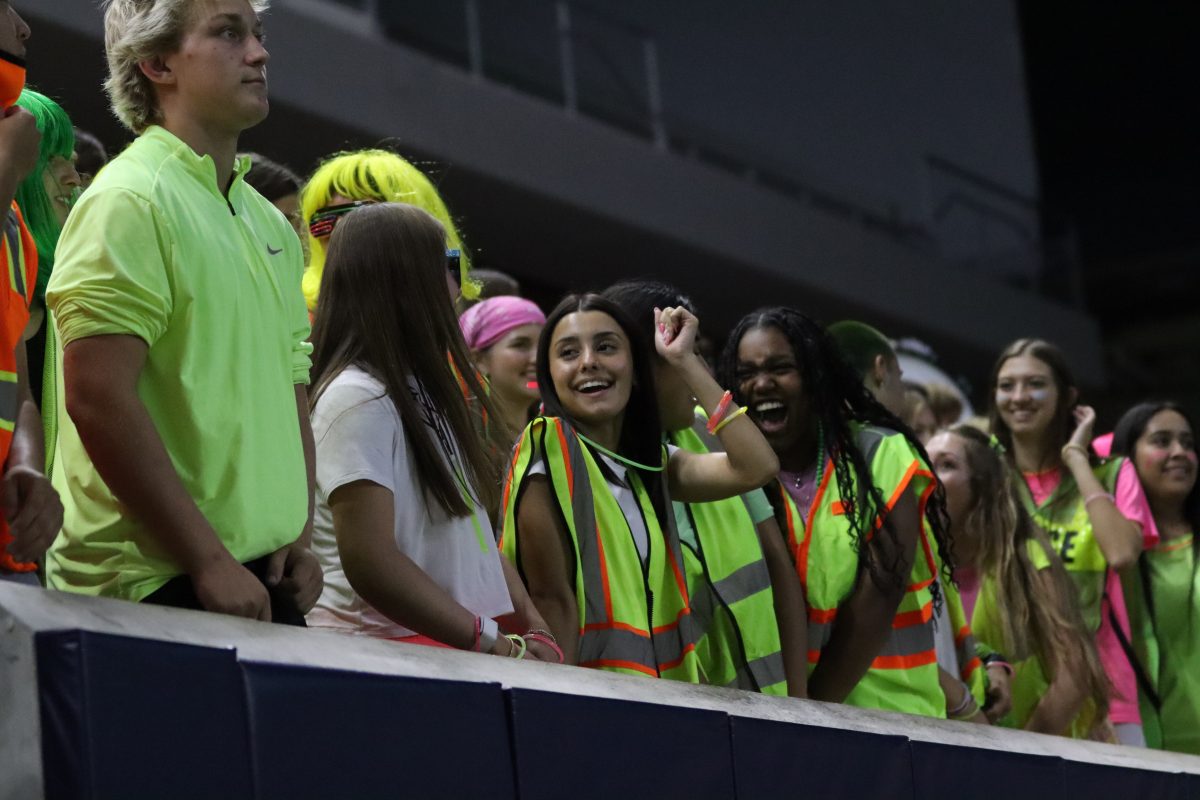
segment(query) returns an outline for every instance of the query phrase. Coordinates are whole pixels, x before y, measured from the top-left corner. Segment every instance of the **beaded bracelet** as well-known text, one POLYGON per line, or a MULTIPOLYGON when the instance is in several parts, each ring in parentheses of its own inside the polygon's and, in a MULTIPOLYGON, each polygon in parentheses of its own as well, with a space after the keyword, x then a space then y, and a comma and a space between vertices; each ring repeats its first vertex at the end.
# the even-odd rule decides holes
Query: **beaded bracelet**
POLYGON ((1115 504, 1115 496, 1106 492, 1096 492, 1085 498, 1084 503, 1085 507, 1089 505, 1093 500, 1106 498, 1115 504))
POLYGON ((564 663, 565 657, 563 652, 556 642, 552 641, 544 635, 538 632, 529 632, 524 635, 524 640, 529 641, 536 641, 541 643, 550 648, 557 658, 557 663, 561 664, 564 663))
POLYGON ((706 425, 706 429, 709 434, 715 434, 715 430, 724 418, 728 411, 733 399, 731 391, 726 390, 709 420, 706 425))
POLYGON ((747 406, 742 406, 735 412, 725 417, 712 431, 713 434, 719 434, 724 427, 737 418, 747 413, 747 406))

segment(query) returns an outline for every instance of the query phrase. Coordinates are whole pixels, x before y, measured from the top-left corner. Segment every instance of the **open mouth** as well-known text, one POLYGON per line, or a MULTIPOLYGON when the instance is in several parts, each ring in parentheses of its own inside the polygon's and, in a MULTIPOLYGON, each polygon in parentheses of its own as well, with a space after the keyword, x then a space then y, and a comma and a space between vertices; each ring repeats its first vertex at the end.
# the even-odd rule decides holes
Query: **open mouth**
POLYGON ((751 404, 750 411, 752 417, 764 432, 779 432, 787 422, 787 413, 786 406, 781 402, 774 400, 765 400, 751 404))
POLYGON ((612 385, 612 381, 605 381, 597 379, 593 379, 582 383, 575 388, 577 392, 588 395, 596 395, 609 389, 612 385))

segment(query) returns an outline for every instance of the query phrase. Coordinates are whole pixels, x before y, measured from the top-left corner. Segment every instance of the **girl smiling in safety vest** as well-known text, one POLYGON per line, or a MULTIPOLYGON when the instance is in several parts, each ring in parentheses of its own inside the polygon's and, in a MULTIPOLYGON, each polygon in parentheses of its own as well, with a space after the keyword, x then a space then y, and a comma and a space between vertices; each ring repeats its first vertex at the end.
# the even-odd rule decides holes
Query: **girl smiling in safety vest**
POLYGON ((1020 339, 1003 350, 992 371, 990 419, 993 433, 1007 450, 1011 464, 1023 475, 1021 499, 1036 523, 1047 532, 1052 545, 1078 589, 1081 610, 1088 629, 1094 633, 1102 665, 1112 685, 1109 714, 1120 743, 1144 746, 1128 617, 1118 571, 1136 562, 1143 548, 1156 546, 1159 536, 1133 465, 1125 459, 1094 460, 1090 445, 1095 418, 1092 408, 1077 405, 1078 391, 1064 356, 1055 346, 1037 339, 1020 339))
POLYGON ((682 308, 667 308, 655 313, 654 345, 660 356, 674 366, 704 409, 726 453, 702 455, 664 447, 647 336, 615 304, 597 295, 568 296, 549 316, 538 343, 537 373, 546 415, 531 422, 518 443, 504 490, 502 551, 514 560, 538 608, 557 637, 569 663, 626 673, 696 682, 701 680, 680 546, 669 504, 671 498, 695 502, 730 497, 761 486, 773 477, 778 465, 766 441, 719 387, 694 351, 697 319, 682 308))

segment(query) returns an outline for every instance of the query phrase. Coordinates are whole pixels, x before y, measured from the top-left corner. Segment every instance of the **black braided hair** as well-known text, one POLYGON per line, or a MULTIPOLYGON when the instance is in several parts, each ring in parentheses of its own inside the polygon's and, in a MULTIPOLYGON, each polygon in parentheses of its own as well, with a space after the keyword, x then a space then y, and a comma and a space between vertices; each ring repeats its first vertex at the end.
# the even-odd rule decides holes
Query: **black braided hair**
MULTIPOLYGON (((721 382, 732 389, 738 402, 744 403, 737 377, 737 351, 742 338, 752 329, 775 328, 789 341, 800 372, 802 386, 813 412, 823 426, 826 448, 834 463, 835 476, 862 568, 865 564, 875 585, 886 590, 907 584, 909 575, 898 575, 899 550, 897 535, 887 511, 887 501, 872 479, 870 470, 850 428, 851 420, 888 429, 902 434, 932 474, 931 460, 913 431, 875 399, 852 366, 848 364, 823 328, 804 314, 785 306, 760 309, 744 317, 729 336, 717 366, 721 382), (871 520, 883 518, 882 532, 887 535, 896 557, 889 563, 880 563, 879 557, 866 549, 871 520)), ((926 504, 924 513, 935 539, 945 581, 951 581, 954 563, 943 489, 938 485, 926 504)), ((937 581, 930 587, 936 607, 941 610, 941 595, 937 581)))

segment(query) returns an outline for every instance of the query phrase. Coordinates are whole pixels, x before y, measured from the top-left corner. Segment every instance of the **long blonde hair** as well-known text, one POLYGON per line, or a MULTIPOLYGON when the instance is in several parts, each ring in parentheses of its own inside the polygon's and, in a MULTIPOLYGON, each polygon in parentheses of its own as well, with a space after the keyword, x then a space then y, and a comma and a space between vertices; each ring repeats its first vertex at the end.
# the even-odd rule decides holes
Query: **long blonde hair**
POLYGON ((1003 640, 996 643, 1008 657, 1019 661, 1037 655, 1051 681, 1064 645, 1083 656, 1084 674, 1075 676, 1093 700, 1099 717, 1107 713, 1110 688, 1092 637, 1085 625, 1077 601, 1076 589, 1053 550, 1044 531, 1034 523, 1021 502, 1016 475, 1008 465, 999 448, 987 435, 970 425, 958 425, 948 431, 962 441, 973 502, 961 529, 971 531, 979 543, 977 563, 981 576, 993 579, 997 595, 996 613, 1003 640), (1034 541, 1049 555, 1050 565, 1046 569, 1054 588, 1053 597, 1046 597, 1028 549, 1034 541))

